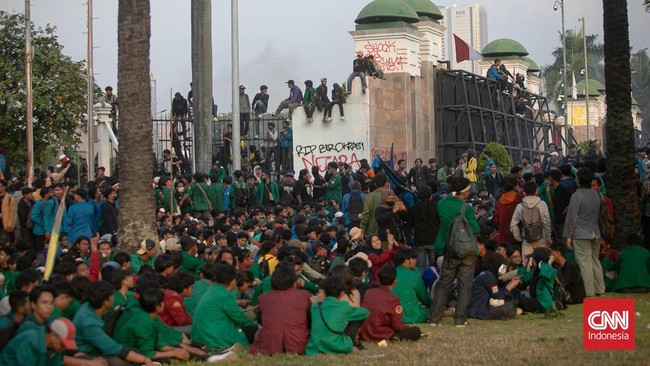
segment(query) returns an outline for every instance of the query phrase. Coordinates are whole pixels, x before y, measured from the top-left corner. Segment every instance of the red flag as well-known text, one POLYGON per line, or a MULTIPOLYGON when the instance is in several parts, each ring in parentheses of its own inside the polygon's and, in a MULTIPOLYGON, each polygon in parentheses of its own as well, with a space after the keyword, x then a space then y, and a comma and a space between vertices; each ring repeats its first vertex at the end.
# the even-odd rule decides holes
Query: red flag
POLYGON ((467 60, 478 60, 482 59, 482 55, 471 47, 464 41, 459 37, 453 33, 455 43, 456 55, 456 62, 458 63, 467 60))

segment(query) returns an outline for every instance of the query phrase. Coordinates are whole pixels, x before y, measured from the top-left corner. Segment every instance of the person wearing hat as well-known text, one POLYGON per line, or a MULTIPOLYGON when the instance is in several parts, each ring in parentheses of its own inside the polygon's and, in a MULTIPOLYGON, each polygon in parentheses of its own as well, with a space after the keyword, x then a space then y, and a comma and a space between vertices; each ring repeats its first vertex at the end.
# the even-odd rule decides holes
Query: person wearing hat
POLYGON ((251 105, 249 97, 245 92, 246 88, 244 85, 239 85, 239 97, 240 119, 240 130, 242 138, 248 135, 250 116, 251 109, 251 105))
POLYGON ((182 250, 183 262, 179 272, 188 272, 192 274, 195 274, 200 266, 205 262, 196 256, 198 251, 198 243, 197 239, 188 235, 184 235, 180 240, 182 250))
POLYGON ((147 265, 153 268, 157 254, 156 244, 154 240, 144 239, 140 244, 140 246, 137 252, 131 255, 131 268, 133 269, 134 273, 138 273, 142 265, 147 265))
POLYGON ((562 164, 562 163, 559 158, 559 153, 556 151, 554 151, 549 154, 549 157, 546 165, 546 169, 545 171, 555 170, 559 169, 562 164))
POLYGON ((97 220, 93 206, 86 201, 88 194, 86 188, 79 188, 74 193, 75 204, 71 205, 68 209, 64 226, 65 226, 68 234, 68 240, 73 243, 76 242, 79 237, 84 237, 91 238, 92 236, 91 227, 93 222, 97 220))
POLYGON ((312 249, 313 256, 309 264, 308 264, 310 268, 323 275, 326 275, 330 267, 330 263, 328 259, 328 252, 327 248, 324 244, 319 241, 316 241, 313 246, 312 249))
MULTIPOLYGON (((73 323, 69 319, 63 318, 57 318, 47 326, 39 327, 28 330, 12 338, 5 347, 0 355, 0 365, 24 366, 45 365, 63 365, 64 361, 68 364, 81 364, 89 361, 78 358, 69 356, 64 356, 64 351, 74 351, 78 349, 75 339, 76 329, 73 323)), ((105 361, 93 363, 99 365, 106 364, 105 361)))
POLYGON ((352 83, 354 78, 358 76, 361 80, 362 88, 362 92, 364 95, 367 88, 367 84, 365 79, 366 75, 366 66, 364 60, 362 51, 356 51, 356 57, 353 61, 353 72, 349 76, 347 80, 347 93, 349 96, 352 92, 352 83))
POLYGON ((458 300, 454 317, 455 326, 467 326, 466 311, 471 295, 471 286, 475 271, 477 258, 473 255, 463 258, 453 258, 446 254, 448 235, 452 221, 458 216, 465 204, 465 216, 470 226, 473 235, 478 235, 480 227, 476 219, 475 214, 471 207, 465 202, 470 194, 470 181, 466 178, 460 177, 452 180, 450 193, 445 199, 438 202, 438 216, 440 220, 440 225, 434 246, 436 254, 444 257, 441 272, 432 303, 430 321, 435 324, 441 320, 449 294, 454 286, 454 279, 459 278, 458 300))
POLYGON ((289 108, 289 113, 287 121, 291 121, 293 110, 299 106, 300 106, 303 98, 303 94, 299 87, 295 85, 294 80, 290 79, 286 83, 290 91, 289 97, 281 102, 273 115, 274 117, 278 117, 283 110, 289 108))
MULTIPOLYGON (((542 163, 541 167, 543 172, 546 172, 550 168, 548 165, 551 159, 551 155, 553 152, 557 152, 557 144, 550 142, 547 147, 548 151, 544 157, 542 161, 542 163)), ((559 151, 557 156, 559 157, 559 151)))
POLYGON ((598 139, 593 139, 595 140, 589 140, 589 148, 587 151, 585 158, 586 161, 591 161, 595 163, 599 163, 597 162, 602 158, 602 154, 599 147, 600 147, 600 143, 598 139))
POLYGON ((268 87, 265 85, 260 85, 260 92, 255 95, 253 99, 251 107, 257 119, 262 116, 261 115, 267 112, 269 99, 268 91, 268 87))

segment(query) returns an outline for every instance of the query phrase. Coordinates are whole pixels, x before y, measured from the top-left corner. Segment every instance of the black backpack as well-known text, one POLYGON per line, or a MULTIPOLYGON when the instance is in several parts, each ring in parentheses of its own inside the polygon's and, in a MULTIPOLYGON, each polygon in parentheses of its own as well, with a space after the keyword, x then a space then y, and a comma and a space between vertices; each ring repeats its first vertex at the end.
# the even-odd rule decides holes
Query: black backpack
POLYGON ((528 243, 535 242, 541 240, 544 236, 544 226, 541 215, 540 210, 536 205, 532 207, 527 207, 522 205, 522 238, 528 243))
POLYGON ((2 351, 5 347, 14 337, 20 325, 21 324, 15 321, 12 321, 7 327, 0 329, 0 351, 2 351))
POLYGON ((235 185, 237 189, 236 192, 236 205, 239 207, 247 207, 249 202, 249 193, 247 187, 241 183, 238 183, 235 185), (242 184, 241 186, 239 185, 242 184))
POLYGON ((263 257, 261 263, 260 261, 259 266, 261 274, 261 278, 263 279, 268 276, 269 276, 270 272, 270 270, 268 260, 267 258, 263 257))
POLYGON ((351 191, 349 194, 348 212, 351 222, 360 222, 361 220, 364 204, 363 200, 359 191, 351 191))
POLYGON ((124 307, 118 306, 116 308, 109 312, 103 317, 104 323, 104 329, 107 335, 112 337, 115 330, 116 325, 119 319, 124 312, 124 307))
POLYGON ((468 221, 465 215, 465 211, 468 204, 464 202, 459 213, 453 220, 449 226, 447 237, 447 251, 451 258, 463 259, 476 254, 477 250, 478 250, 476 238, 472 232, 468 221))

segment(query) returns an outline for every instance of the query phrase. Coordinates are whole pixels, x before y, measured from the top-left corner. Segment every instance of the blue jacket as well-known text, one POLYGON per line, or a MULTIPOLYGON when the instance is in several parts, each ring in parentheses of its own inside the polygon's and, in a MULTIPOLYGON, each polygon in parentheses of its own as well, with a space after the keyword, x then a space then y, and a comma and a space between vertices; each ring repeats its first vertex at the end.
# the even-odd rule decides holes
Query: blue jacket
POLYGON ((92 229, 93 223, 96 223, 94 207, 85 201, 81 201, 72 205, 69 209, 66 218, 64 227, 68 233, 68 239, 70 243, 74 243, 81 237, 86 237, 90 239, 92 235, 92 229))
POLYGON ((100 223, 101 218, 102 210, 99 203, 92 199, 88 199, 86 202, 92 206, 94 211, 94 220, 92 224, 91 225, 91 231, 93 237, 98 231, 100 223))
MULTIPOLYGON (((352 222, 349 216, 349 207, 350 193, 346 193, 343 197, 342 199, 341 210, 344 214, 345 221, 346 225, 348 225, 352 222)), ((360 194, 362 202, 363 203, 365 203, 366 194, 362 192, 360 194)))
POLYGON ((467 311, 467 316, 478 319, 488 319, 490 307, 489 302, 491 298, 498 299, 504 299, 508 291, 504 289, 499 289, 497 280, 492 272, 485 270, 480 273, 473 281, 471 292, 471 299, 467 311))
MULTIPOLYGON (((48 233, 52 231, 59 206, 59 201, 54 198, 50 198, 44 205, 43 209, 44 231, 48 233)), ((66 214, 65 209, 63 213, 62 223, 66 223, 66 214)), ((63 224, 61 228, 61 233, 66 233, 66 228, 63 224)))
POLYGON ((502 76, 500 75, 498 70, 496 66, 494 65, 492 65, 489 69, 487 75, 488 79, 497 81, 501 81, 504 80, 502 76))
POLYGON ((292 128, 287 128, 287 133, 283 133, 281 136, 282 138, 281 143, 281 147, 285 148, 292 147, 293 145, 293 139, 292 128))
POLYGON ((41 236, 45 234, 45 227, 44 214, 43 212, 46 201, 40 198, 34 205, 30 213, 30 217, 33 223, 33 231, 34 235, 38 235, 41 236))

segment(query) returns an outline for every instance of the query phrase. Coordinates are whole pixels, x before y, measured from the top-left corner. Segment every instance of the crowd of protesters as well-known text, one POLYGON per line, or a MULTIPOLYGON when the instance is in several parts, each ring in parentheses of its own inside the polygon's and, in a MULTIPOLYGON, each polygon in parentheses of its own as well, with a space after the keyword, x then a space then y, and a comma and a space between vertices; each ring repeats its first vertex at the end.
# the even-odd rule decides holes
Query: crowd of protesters
MULTIPOLYGON (((401 159, 393 170, 377 157, 370 162, 362 160, 356 170, 346 163, 328 163, 324 176, 319 168, 294 172, 287 168, 276 181, 268 169, 228 172, 218 164, 210 172, 178 177, 156 176, 152 181, 158 241, 142 239, 133 253, 118 250, 119 182, 102 171, 95 180, 79 186, 74 178, 56 170, 38 174, 32 189, 19 179, 0 179, 2 227, 0 237, 2 350, 0 364, 147 364, 192 359, 214 362, 235 357, 238 346, 258 354, 294 353, 298 354, 347 353, 363 349, 363 342, 416 340, 426 333, 421 327, 441 325, 444 317, 451 317, 455 326, 466 327, 469 319, 509 319, 528 312, 553 316, 567 305, 581 303, 585 297, 602 296, 606 291, 645 292, 650 288, 650 255, 640 235, 629 235, 621 252, 612 250, 600 231, 599 216, 604 208, 613 220, 612 202, 606 195, 604 165, 595 140, 588 154, 579 155, 573 146, 565 158, 551 145, 548 153, 532 160, 525 156, 510 172, 503 172, 486 150, 478 157, 472 150, 439 167, 436 159, 416 159, 411 168, 401 159), (459 214, 475 237, 475 253, 456 257, 450 246, 456 236, 459 214), (53 273, 46 281, 43 274, 59 207, 65 203, 53 273), (479 159, 486 161, 485 170, 479 169, 479 159)), ((643 151, 639 151, 640 203, 648 205, 650 161, 643 151)))

